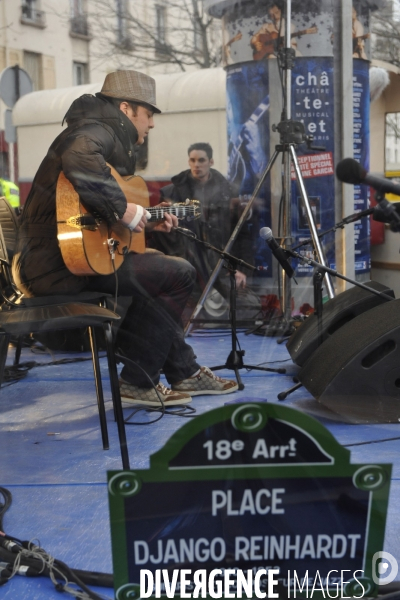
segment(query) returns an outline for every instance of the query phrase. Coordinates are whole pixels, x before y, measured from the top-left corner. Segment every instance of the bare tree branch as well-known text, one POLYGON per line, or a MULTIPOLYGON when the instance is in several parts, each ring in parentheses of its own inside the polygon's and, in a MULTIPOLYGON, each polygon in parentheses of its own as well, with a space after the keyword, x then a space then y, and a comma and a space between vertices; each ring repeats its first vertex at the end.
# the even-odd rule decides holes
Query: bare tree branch
POLYGON ((204 11, 200 0, 157 0, 138 0, 89 0, 89 20, 94 39, 91 45, 91 58, 95 61, 103 62, 104 58, 111 58, 121 68, 128 65, 132 68, 145 68, 161 64, 169 67, 169 71, 176 69, 183 71, 190 67, 208 68, 220 65, 221 53, 221 42, 216 34, 219 29, 219 22, 211 18, 204 11), (102 43, 95 43, 99 38, 102 43))
MULTIPOLYGON (((396 19, 393 10, 393 2, 387 1, 383 7, 378 11, 373 13, 371 21, 371 31, 373 35, 373 47, 372 52, 373 58, 380 59, 400 67, 400 21, 396 19)), ((399 14, 396 18, 400 18, 399 14)))

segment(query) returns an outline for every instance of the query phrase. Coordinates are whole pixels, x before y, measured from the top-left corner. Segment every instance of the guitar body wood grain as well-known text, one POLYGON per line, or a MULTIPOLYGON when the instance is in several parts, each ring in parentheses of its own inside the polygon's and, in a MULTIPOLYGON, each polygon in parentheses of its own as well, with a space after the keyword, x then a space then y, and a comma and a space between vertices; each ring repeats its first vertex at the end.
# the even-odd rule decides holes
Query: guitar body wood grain
MULTIPOLYGON (((113 273, 114 269, 107 241, 110 237, 119 242, 115 255, 115 270, 120 267, 125 257, 125 253, 132 251, 141 253, 145 251, 145 233, 133 233, 121 223, 116 223, 110 227, 105 221, 101 221, 95 230, 84 229, 68 224, 67 220, 71 217, 90 214, 81 203, 79 196, 65 175, 61 173, 57 182, 56 203, 57 216, 58 240, 63 259, 68 269, 75 275, 107 275, 113 273)), ((149 207, 149 195, 146 184, 142 178, 137 176, 121 177, 114 168, 109 165, 111 173, 118 183, 128 202, 139 204, 145 207, 149 207)))

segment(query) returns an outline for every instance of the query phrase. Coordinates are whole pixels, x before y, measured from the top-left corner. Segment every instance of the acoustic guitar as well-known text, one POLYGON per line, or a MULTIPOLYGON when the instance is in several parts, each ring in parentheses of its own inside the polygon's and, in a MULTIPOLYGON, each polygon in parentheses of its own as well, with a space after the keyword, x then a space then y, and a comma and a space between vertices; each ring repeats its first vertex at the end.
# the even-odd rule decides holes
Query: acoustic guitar
MULTIPOLYGON (((253 60, 260 60, 267 56, 275 53, 277 49, 284 41, 284 36, 280 36, 277 32, 268 32, 257 35, 257 41, 252 43, 253 53, 253 60)), ((308 34, 314 34, 318 32, 318 28, 315 26, 304 30, 291 33, 291 38, 298 37, 308 34)))
MULTIPOLYGON (((74 275, 107 275, 112 273, 120 267, 126 255, 131 251, 141 253, 145 251, 145 232, 138 233, 132 232, 120 222, 110 225, 104 220, 88 212, 80 201, 79 195, 62 171, 57 182, 56 195, 57 237, 62 256, 66 266, 74 275), (114 249, 114 261, 110 254, 114 249)), ((145 181, 139 176, 121 177, 114 168, 109 165, 112 174, 128 201, 142 206, 151 213, 151 220, 162 220, 167 213, 176 215, 179 219, 186 218, 197 218, 200 214, 199 202, 195 200, 169 206, 149 207, 149 193, 145 181)))

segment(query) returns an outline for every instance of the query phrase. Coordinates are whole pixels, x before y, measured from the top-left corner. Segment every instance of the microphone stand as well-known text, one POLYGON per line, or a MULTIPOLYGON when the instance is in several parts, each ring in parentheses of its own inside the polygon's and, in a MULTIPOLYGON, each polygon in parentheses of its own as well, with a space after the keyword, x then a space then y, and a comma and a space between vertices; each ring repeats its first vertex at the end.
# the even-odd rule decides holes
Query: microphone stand
MULTIPOLYGON (((371 207, 363 211, 360 211, 343 218, 340 222, 336 223, 333 227, 318 234, 318 238, 321 239, 326 235, 340 228, 344 228, 345 225, 352 223, 372 214, 376 211, 377 206, 371 207)), ((268 320, 264 319, 261 323, 252 327, 245 332, 245 335, 255 334, 260 335, 258 332, 262 330, 265 336, 265 327, 268 326, 268 320)), ((313 238, 309 237, 291 248, 293 251, 313 243, 313 238)), ((286 335, 284 331, 282 336, 278 339, 278 343, 281 343, 290 337, 291 332, 286 335)), ((315 299, 315 293, 314 295, 314 301, 315 299)), ((314 302, 314 308, 316 305, 314 302)))
MULTIPOLYGON (((291 47, 291 10, 292 0, 285 0, 285 47, 278 51, 280 68, 285 73, 283 95, 283 107, 280 121, 278 125, 273 125, 271 130, 278 132, 280 136, 280 143, 275 146, 275 150, 256 185, 255 189, 225 247, 225 251, 229 252, 243 224, 249 215, 252 205, 280 153, 283 157, 283 193, 284 201, 282 223, 283 235, 284 245, 291 242, 292 235, 291 210, 291 164, 293 166, 302 201, 306 212, 306 216, 316 254, 321 263, 326 264, 325 254, 319 239, 317 229, 301 171, 297 158, 296 149, 299 144, 306 143, 310 150, 324 150, 324 148, 312 146, 313 136, 306 134, 304 123, 292 120, 291 103, 291 78, 295 55, 295 51, 291 47)), ((282 291, 280 295, 282 318, 282 333, 290 329, 291 315, 291 292, 290 279, 282 271, 282 291)), ((213 284, 221 271, 223 261, 219 260, 211 275, 185 328, 185 335, 189 334, 192 327, 192 322, 198 315, 213 284)), ((328 295, 331 300, 336 294, 328 274, 324 274, 328 295)))
MULTIPOLYGON (((323 310, 322 285, 324 276, 327 272, 332 276, 337 277, 346 281, 380 297, 393 301, 394 298, 384 293, 369 287, 362 283, 351 279, 331 268, 321 264, 314 260, 304 256, 292 249, 285 248, 284 253, 288 256, 298 259, 301 263, 311 265, 315 267, 313 276, 314 296, 314 313, 317 317, 317 335, 318 347, 323 343, 322 314, 323 310)), ((285 400, 287 396, 298 389, 303 386, 301 382, 297 382, 294 386, 284 391, 279 393, 277 397, 281 401, 285 400)))
MULTIPOLYGON (((336 223, 333 227, 318 234, 318 238, 322 238, 329 233, 334 232, 338 229, 343 228, 345 225, 350 224, 359 220, 374 213, 376 207, 372 207, 362 211, 358 212, 343 218, 340 222, 336 223)), ((313 242, 313 238, 307 238, 295 246, 290 249, 296 250, 313 242)))
POLYGON ((213 246, 209 243, 201 240, 192 232, 183 228, 177 227, 174 230, 220 255, 221 261, 225 261, 226 267, 229 271, 230 287, 229 317, 231 329, 231 350, 224 364, 210 367, 213 371, 225 369, 234 370, 240 391, 245 387, 241 379, 239 371, 241 369, 257 370, 282 374, 286 373, 286 369, 282 368, 275 369, 253 365, 244 364, 243 359, 246 351, 238 347, 236 320, 236 283, 235 274, 239 265, 254 270, 260 270, 260 269, 228 253, 213 246))
MULTIPOLYGON (((329 233, 334 232, 340 228, 344 228, 345 225, 352 223, 372 214, 373 221, 390 224, 391 230, 396 232, 400 230, 400 203, 389 202, 385 198, 384 194, 380 192, 376 192, 375 197, 377 204, 367 209, 349 215, 329 229, 318 234, 318 238, 322 238, 329 233)), ((296 250, 313 242, 313 238, 307 238, 295 246, 290 249, 296 250)))

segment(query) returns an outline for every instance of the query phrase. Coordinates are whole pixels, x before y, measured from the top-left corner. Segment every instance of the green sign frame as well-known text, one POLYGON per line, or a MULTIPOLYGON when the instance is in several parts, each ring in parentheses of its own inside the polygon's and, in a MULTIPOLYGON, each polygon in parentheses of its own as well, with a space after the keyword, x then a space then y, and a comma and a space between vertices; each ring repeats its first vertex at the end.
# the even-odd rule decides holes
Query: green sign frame
MULTIPOLYGON (((338 544, 329 567, 348 570, 352 576, 341 582, 342 593, 350 597, 374 596, 377 592, 377 574, 372 572, 380 564, 372 557, 383 549, 391 473, 391 464, 350 464, 350 451, 340 445, 329 431, 315 419, 292 408, 275 404, 246 402, 242 404, 226 405, 194 418, 172 435, 163 448, 151 456, 149 470, 108 471, 108 483, 115 595, 117 600, 140 599, 140 588, 137 576, 139 563, 146 569, 216 568, 258 569, 268 560, 245 552, 247 531, 264 533, 263 543, 278 543, 278 535, 271 536, 271 527, 280 527, 282 545, 287 540, 286 558, 280 558, 277 549, 272 564, 281 568, 279 598, 290 598, 291 579, 297 564, 302 568, 310 564, 314 589, 312 598, 327 598, 325 584, 332 594, 338 586, 320 574, 328 569, 329 552, 325 550, 314 556, 311 550, 304 551, 307 527, 311 527, 319 544, 320 531, 325 544, 330 535, 338 544), (235 543, 238 548, 233 559, 220 553, 215 564, 171 562, 164 563, 149 552, 150 544, 157 544, 161 553, 167 531, 179 530, 183 535, 195 537, 200 534, 214 528, 222 531, 220 545, 235 543), (348 536, 349 569, 343 562, 346 558, 342 552, 346 531, 359 531, 348 536), (236 537, 231 533, 232 528, 244 534, 236 537), (295 552, 294 539, 301 550, 295 552), (317 585, 317 574, 320 579, 322 589, 317 585), (360 575, 354 577, 354 566, 360 575)), ((297 588, 297 598, 309 593, 307 578, 307 589, 297 588)), ((295 575, 304 582, 305 570, 295 575)))

